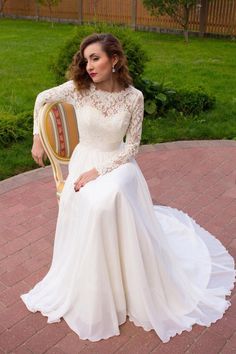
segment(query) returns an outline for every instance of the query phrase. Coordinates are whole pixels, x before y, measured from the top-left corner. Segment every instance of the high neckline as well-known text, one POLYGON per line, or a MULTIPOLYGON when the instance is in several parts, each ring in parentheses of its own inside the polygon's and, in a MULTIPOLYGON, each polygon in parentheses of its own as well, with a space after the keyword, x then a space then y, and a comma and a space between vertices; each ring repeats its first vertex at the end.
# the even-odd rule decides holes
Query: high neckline
POLYGON ((117 92, 113 91, 115 92, 111 92, 98 88, 97 89, 95 85, 92 81, 91 85, 93 92, 102 93, 100 94, 109 95, 118 95, 126 92, 130 87, 130 85, 127 87, 117 92))

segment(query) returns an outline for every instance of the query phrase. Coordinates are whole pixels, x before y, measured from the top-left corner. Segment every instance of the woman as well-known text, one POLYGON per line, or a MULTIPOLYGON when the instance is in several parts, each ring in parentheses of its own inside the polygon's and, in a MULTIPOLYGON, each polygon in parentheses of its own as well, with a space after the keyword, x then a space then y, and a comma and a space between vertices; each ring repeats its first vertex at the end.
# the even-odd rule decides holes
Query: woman
POLYGON ((70 70, 70 80, 61 85, 42 92, 37 96, 34 113, 34 141, 32 149, 32 156, 38 164, 43 165, 44 152, 38 136, 38 112, 40 107, 47 102, 63 100, 74 105, 77 116, 80 141, 74 150, 69 165, 69 173, 60 200, 51 267, 45 277, 28 292, 20 296, 28 309, 33 312, 39 311, 48 318, 48 323, 57 322, 63 317, 68 324, 81 338, 96 341, 120 334, 119 325, 126 321, 126 316, 138 326, 142 326, 147 332, 153 328, 163 342, 168 342, 170 338, 185 330, 190 331, 195 323, 206 326, 219 319, 230 305, 225 295, 230 295, 235 279, 234 261, 225 248, 216 238, 201 227, 187 214, 179 210, 167 206, 153 205, 146 181, 134 157, 138 150, 141 138, 144 102, 142 92, 132 86, 132 81, 128 71, 125 57, 118 39, 110 34, 94 34, 85 38, 74 58, 70 70))

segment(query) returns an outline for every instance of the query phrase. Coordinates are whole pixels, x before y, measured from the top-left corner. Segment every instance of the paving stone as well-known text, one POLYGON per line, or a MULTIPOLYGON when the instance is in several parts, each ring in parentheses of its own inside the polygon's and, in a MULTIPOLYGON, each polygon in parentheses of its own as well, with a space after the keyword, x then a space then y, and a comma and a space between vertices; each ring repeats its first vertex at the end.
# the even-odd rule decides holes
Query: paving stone
POLYGON ((21 346, 17 348, 12 351, 12 354, 32 354, 32 352, 27 348, 23 345, 21 345, 21 346))
POLYGON ((35 354, 39 354, 43 353, 51 348, 64 337, 66 336, 67 332, 66 332, 64 327, 60 326, 60 323, 54 323, 45 327, 40 331, 35 334, 26 342, 25 341, 25 346, 35 354))
POLYGON ((226 338, 214 333, 209 333, 209 331, 205 331, 203 335, 200 336, 194 344, 190 346, 190 348, 185 352, 188 354, 201 354, 205 353, 210 354, 216 354, 220 353, 220 352, 226 343, 226 338))
MULTIPOLYGON (((51 348, 44 353, 49 354, 66 354, 66 352, 64 352, 60 349, 56 347, 53 347, 51 348)), ((68 351, 67 353, 69 353, 68 351)), ((76 353, 75 351, 74 353, 76 353)))
POLYGON ((84 340, 80 340, 79 336, 77 334, 73 333, 70 333, 62 339, 56 344, 56 348, 66 353, 77 353, 89 344, 91 342, 84 340))
POLYGON ((28 285, 29 283, 29 291, 31 287, 32 287, 45 276, 49 269, 49 266, 48 265, 44 266, 40 269, 41 270, 36 271, 28 276, 24 280, 28 285))
POLYGON ((29 315, 29 312, 25 306, 21 299, 18 300, 18 301, 11 306, 7 308, 3 311, 1 313, 1 324, 4 328, 8 329, 21 320, 29 315))
POLYGON ((10 330, 7 330, 2 333, 1 332, 0 339, 0 348, 4 351, 2 352, 7 353, 12 352, 13 348, 14 349, 21 344, 21 340, 16 336, 14 336, 10 330))
POLYGON ((28 288, 28 284, 23 281, 22 281, 20 282, 19 282, 13 286, 9 288, 8 288, 0 293, 0 302, 4 304, 7 307, 11 306, 13 304, 19 300, 19 295, 25 292, 28 288))
POLYGON ((234 333, 229 339, 225 345, 220 353, 221 354, 235 354, 236 352, 236 333, 234 333))
POLYGON ((158 338, 153 330, 148 332, 142 330, 140 333, 133 336, 119 349, 115 352, 118 354, 147 354, 151 352, 154 348, 160 344, 160 339, 158 338))
POLYGON ((0 277, 1 282, 5 284, 7 286, 13 286, 13 285, 27 277, 31 272, 30 270, 21 264, 14 269, 14 270, 3 273, 0 277))

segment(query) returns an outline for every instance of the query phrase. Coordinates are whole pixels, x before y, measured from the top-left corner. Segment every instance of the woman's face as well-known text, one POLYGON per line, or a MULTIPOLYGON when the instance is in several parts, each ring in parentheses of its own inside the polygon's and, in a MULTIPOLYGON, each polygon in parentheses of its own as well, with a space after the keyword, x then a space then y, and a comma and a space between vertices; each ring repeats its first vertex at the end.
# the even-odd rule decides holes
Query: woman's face
POLYGON ((86 61, 86 69, 88 73, 92 79, 95 83, 99 83, 105 81, 110 80, 112 76, 112 66, 116 64, 117 60, 113 57, 112 59, 107 56, 106 52, 103 51, 102 48, 101 44, 98 42, 89 45, 85 48, 84 53, 84 57, 86 61))

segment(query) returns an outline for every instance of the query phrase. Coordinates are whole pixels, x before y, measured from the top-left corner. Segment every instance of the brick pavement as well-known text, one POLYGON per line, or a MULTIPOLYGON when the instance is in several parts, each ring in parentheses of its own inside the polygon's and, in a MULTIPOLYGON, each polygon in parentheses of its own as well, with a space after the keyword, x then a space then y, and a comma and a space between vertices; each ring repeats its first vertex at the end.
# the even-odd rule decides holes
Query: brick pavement
MULTIPOLYGON (((24 173, 0 182, 0 312, 1 316, 0 327, 0 353, 26 354, 30 353, 71 354, 79 353, 84 354, 133 354, 166 354, 236 354, 236 290, 232 292, 231 300, 232 304, 222 319, 208 327, 194 325, 191 332, 185 332, 173 338, 164 345, 153 330, 148 332, 128 321, 120 327, 120 335, 97 342, 83 341, 69 328, 64 320, 59 323, 47 324, 46 318, 39 313, 32 313, 28 311, 18 295, 27 291, 47 273, 52 255, 52 248, 58 208, 55 193, 55 187, 50 166, 24 173)), ((236 141, 221 141, 186 141, 142 146, 136 159, 148 183, 154 203, 172 206, 185 211, 226 245, 231 255, 236 256, 236 141)))

